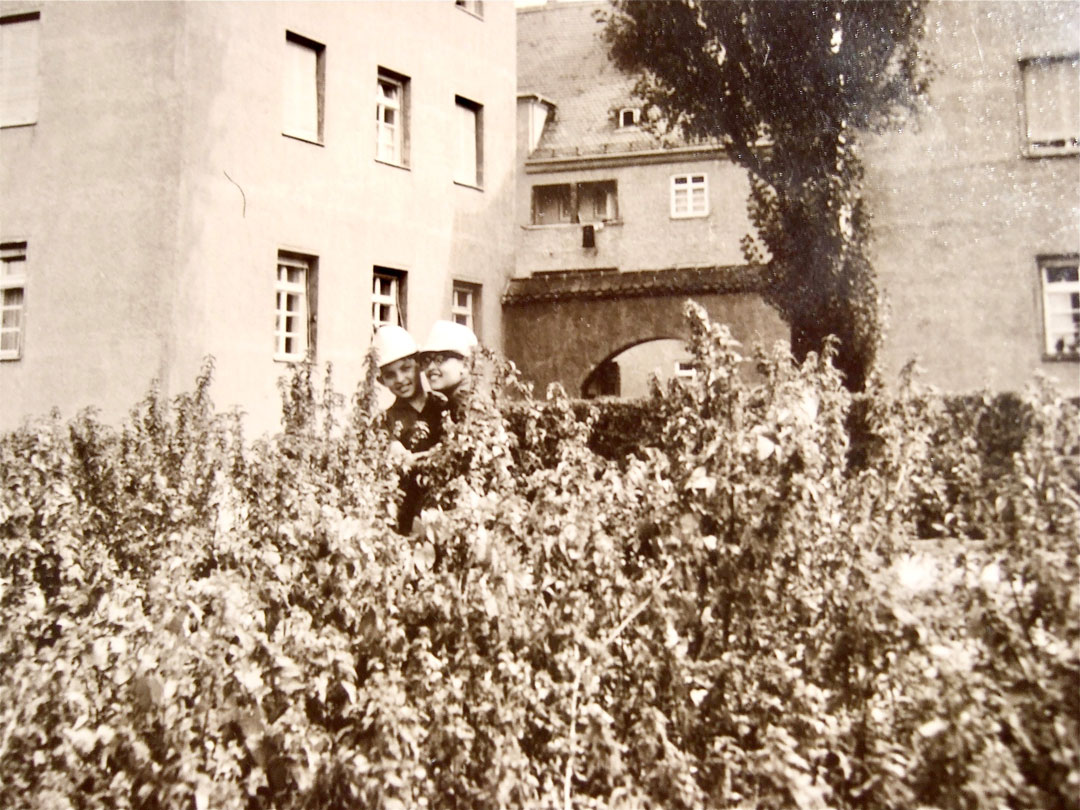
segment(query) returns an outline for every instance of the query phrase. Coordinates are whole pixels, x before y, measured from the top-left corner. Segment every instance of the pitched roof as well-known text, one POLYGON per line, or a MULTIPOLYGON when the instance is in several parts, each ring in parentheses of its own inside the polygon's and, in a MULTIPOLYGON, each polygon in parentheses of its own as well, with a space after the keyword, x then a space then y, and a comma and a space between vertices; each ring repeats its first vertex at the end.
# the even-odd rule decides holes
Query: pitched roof
POLYGON ((622 272, 612 269, 563 271, 539 273, 527 278, 512 279, 503 298, 504 305, 572 299, 621 298, 662 294, 697 295, 709 293, 760 293, 764 285, 761 268, 748 265, 733 265, 622 272))
POLYGON ((658 148, 662 145, 658 139, 638 127, 618 128, 618 111, 623 108, 642 106, 631 93, 637 77, 620 72, 608 57, 607 47, 601 37, 604 23, 600 16, 611 7, 608 3, 550 2, 543 6, 519 8, 517 20, 518 54, 518 94, 539 94, 557 105, 553 121, 549 120, 538 145, 530 157, 548 157, 612 153, 658 148))

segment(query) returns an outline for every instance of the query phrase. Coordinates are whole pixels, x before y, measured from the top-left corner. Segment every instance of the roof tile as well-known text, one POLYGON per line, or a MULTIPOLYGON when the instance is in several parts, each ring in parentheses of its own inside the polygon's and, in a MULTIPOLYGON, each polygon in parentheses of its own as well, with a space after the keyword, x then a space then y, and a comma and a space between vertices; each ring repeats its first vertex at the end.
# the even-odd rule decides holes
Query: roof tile
POLYGON ((623 107, 641 107, 641 101, 632 96, 636 77, 619 71, 608 57, 607 48, 601 37, 604 25, 600 15, 611 7, 608 3, 561 2, 520 9, 518 13, 518 94, 536 93, 554 101, 557 107, 553 121, 549 122, 532 157, 551 157, 632 151, 662 146, 660 139, 637 127, 618 128, 617 113, 623 107))
POLYGON ((639 271, 619 271, 615 269, 577 270, 539 273, 527 278, 512 279, 502 301, 507 305, 574 299, 620 298, 661 294, 693 295, 697 294, 761 292, 764 286, 761 268, 749 265, 731 265, 639 271))

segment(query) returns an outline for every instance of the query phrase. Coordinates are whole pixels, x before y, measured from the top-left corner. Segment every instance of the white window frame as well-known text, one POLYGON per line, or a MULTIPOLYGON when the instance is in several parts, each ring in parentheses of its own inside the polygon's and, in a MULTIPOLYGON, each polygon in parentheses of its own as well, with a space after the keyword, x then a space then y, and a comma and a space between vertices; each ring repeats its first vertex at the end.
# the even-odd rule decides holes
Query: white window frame
POLYGON ((315 259, 297 254, 281 252, 278 257, 275 285, 275 322, 274 361, 298 362, 306 359, 312 342, 310 332, 312 308, 310 298, 310 291, 315 259), (300 271, 301 276, 299 281, 290 278, 290 271, 300 271), (288 318, 293 318, 296 322, 293 329, 288 328, 288 318))
POLYGON ((678 360, 674 362, 673 378, 686 381, 694 381, 698 375, 697 369, 694 365, 693 361, 689 360, 678 360))
POLYGON ((12 240, 0 242, 0 360, 19 360, 22 356, 25 334, 27 240, 12 240), (20 300, 16 303, 9 304, 6 299, 8 291, 19 290, 20 300), (2 337, 15 335, 15 347, 4 348, 2 337), (15 326, 4 325, 10 313, 15 313, 15 326))
POLYGON ((372 323, 374 330, 383 325, 405 326, 405 314, 402 302, 402 294, 404 283, 404 273, 388 268, 374 267, 372 277, 372 323), (384 293, 381 289, 381 282, 389 282, 389 291, 384 293), (386 307, 386 317, 382 317, 382 307, 386 307))
POLYGON ((376 132, 375 159, 381 162, 404 167, 408 165, 408 78, 379 67, 376 91, 376 132), (396 88, 396 99, 389 97, 384 91, 384 86, 396 88), (393 112, 397 122, 393 124, 385 122, 387 111, 393 112), (389 150, 384 152, 384 146, 388 142, 389 150))
POLYGON ((462 96, 455 96, 454 125, 453 129, 456 133, 456 139, 453 170, 453 181, 457 184, 481 189, 483 185, 483 106, 462 96))
POLYGON ((674 175, 670 178, 670 216, 675 219, 705 217, 709 214, 708 174, 703 172, 674 175))
POLYGON ((1020 61, 1022 92, 1021 118, 1024 155, 1030 157, 1080 154, 1080 54, 1073 53, 1025 59, 1020 61))
POLYGON ((625 129, 636 127, 640 124, 640 109, 635 107, 624 107, 619 110, 618 115, 618 128, 625 129), (630 118, 629 123, 626 121, 628 113, 630 118))
POLYGON ((286 31, 286 56, 283 87, 283 135, 321 145, 323 141, 324 95, 324 62, 325 46, 291 31, 286 31), (311 107, 299 113, 301 107, 311 107))
POLYGON ((40 21, 40 12, 23 13, 0 16, 0 127, 11 127, 32 125, 37 122, 39 103, 40 21))
POLYGON ((478 318, 477 312, 480 296, 480 286, 475 284, 455 281, 452 286, 451 303, 450 312, 452 321, 464 325, 476 334, 478 318))
POLYGON ((1077 359, 1080 330, 1080 257, 1074 255, 1040 256, 1038 261, 1043 300, 1043 316, 1044 350, 1046 357, 1052 359, 1077 359), (1052 270, 1072 269, 1074 278, 1061 281, 1051 281, 1049 277, 1052 270), (1066 325, 1071 322, 1071 331, 1066 325), (1059 341, 1063 347, 1058 349, 1059 341), (1072 346, 1067 343, 1071 338, 1072 346))

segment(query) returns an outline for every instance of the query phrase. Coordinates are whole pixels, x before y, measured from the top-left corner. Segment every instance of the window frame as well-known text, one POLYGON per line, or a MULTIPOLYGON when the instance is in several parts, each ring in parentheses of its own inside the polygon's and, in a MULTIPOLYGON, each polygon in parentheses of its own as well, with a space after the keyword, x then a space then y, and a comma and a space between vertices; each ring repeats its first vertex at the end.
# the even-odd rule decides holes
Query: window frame
POLYGON ((282 135, 287 137, 321 146, 324 144, 325 94, 325 45, 290 30, 286 30, 285 35, 286 43, 305 48, 313 52, 315 56, 315 81, 316 131, 293 127, 289 117, 291 112, 289 103, 291 99, 289 85, 291 62, 286 65, 283 86, 283 122, 282 135))
POLYGON ((450 321, 464 325, 471 330, 474 334, 479 335, 480 315, 480 307, 482 292, 482 284, 456 279, 452 281, 450 308, 450 321), (459 293, 468 296, 468 303, 464 305, 459 305, 458 300, 459 293), (458 316, 464 316, 464 321, 460 320, 458 316))
POLYGON ((1033 158, 1063 156, 1080 154, 1080 106, 1077 110, 1077 119, 1072 121, 1066 120, 1058 137, 1043 139, 1031 137, 1033 124, 1031 88, 1036 69, 1059 64, 1073 64, 1076 88, 1070 87, 1067 79, 1058 81, 1057 95, 1071 98, 1070 89, 1080 89, 1080 52, 1062 54, 1049 54, 1019 59, 1020 85, 1020 115, 1022 152, 1025 157, 1033 158), (1072 132, 1066 131, 1071 126, 1072 132))
POLYGON ((41 44, 40 11, 31 11, 0 16, 0 65, 3 71, 0 75, 0 128, 10 128, 35 125, 38 121, 40 102, 40 78, 41 44), (16 25, 33 23, 32 44, 32 53, 22 60, 14 59, 15 49, 9 39, 16 25), (25 98, 20 108, 15 90, 21 69, 26 71, 25 98))
POLYGON ((309 358, 314 358, 317 345, 317 287, 318 257, 280 249, 277 259, 274 288, 275 294, 274 362, 302 362, 309 358), (289 331, 286 322, 289 317, 299 317, 302 322, 302 329, 289 331), (303 270, 303 282, 293 282, 288 279, 288 269, 303 270), (295 312, 287 307, 289 295, 299 296, 301 308, 295 312), (302 340, 301 348, 287 351, 287 342, 290 338, 302 340), (282 278, 282 270, 286 269, 286 277, 282 278))
POLYGON ((677 380, 692 383, 698 378, 698 370, 693 360, 675 360, 673 367, 672 377, 677 380))
POLYGON ((577 183, 577 209, 575 213, 575 222, 590 224, 616 222, 619 216, 618 207, 618 185, 615 179, 604 180, 582 181, 577 183), (600 192, 604 195, 605 216, 595 217, 598 196, 587 195, 585 191, 600 192), (583 215, 583 208, 582 201, 586 196, 590 196, 593 202, 592 209, 587 218, 583 215))
POLYGON ((0 241, 0 361, 21 360, 25 344, 27 262, 28 258, 28 240, 13 238, 0 241), (21 298, 18 304, 9 306, 5 301, 8 290, 20 290, 21 298), (17 312, 18 323, 13 327, 3 325, 3 316, 10 311, 17 312), (16 337, 16 347, 3 349, 2 335, 14 333, 16 337), (13 272, 11 267, 18 263, 20 272, 13 272))
POLYGON ((377 265, 372 267, 371 304, 372 328, 376 329, 383 325, 394 325, 407 328, 406 286, 407 280, 407 273, 402 270, 377 265), (392 285, 392 291, 389 296, 381 294, 376 286, 380 280, 390 281, 392 285), (385 306, 389 307, 392 315, 391 319, 385 320, 379 316, 376 307, 385 306))
POLYGON ((707 172, 689 172, 670 176, 669 192, 670 198, 670 218, 675 219, 684 219, 708 217, 710 212, 708 174, 707 172), (697 185, 702 190, 703 206, 700 210, 695 208, 693 191, 697 185), (680 191, 685 191, 687 204, 686 211, 680 211, 678 203, 680 191), (685 182, 685 188, 678 188, 680 180, 685 182), (694 183, 696 178, 701 178, 700 183, 694 183))
POLYGON ((630 129, 640 126, 640 118, 641 112, 640 108, 634 107, 624 107, 619 109, 617 120, 617 127, 620 129, 630 129), (625 117, 628 112, 631 118, 630 124, 625 122, 625 117))
POLYGON ((408 168, 410 164, 410 81, 409 77, 380 66, 377 71, 376 94, 376 126, 375 161, 402 168, 408 168), (397 111, 398 122, 395 126, 394 145, 396 156, 392 158, 380 153, 383 127, 387 126, 383 120, 383 109, 393 109, 397 111), (396 106, 383 105, 382 87, 384 84, 397 86, 398 90, 398 101, 396 106))
POLYGON ((1080 333, 1080 254, 1054 254, 1037 256, 1037 262, 1040 280, 1042 311, 1043 359, 1055 361, 1080 361, 1080 348, 1074 345, 1071 350, 1064 349, 1058 350, 1054 344, 1059 340, 1064 340, 1066 333, 1054 327, 1050 319, 1055 315, 1071 315, 1075 330, 1072 334, 1075 340, 1080 333), (1077 279, 1053 282, 1048 279, 1049 271, 1060 268, 1073 268, 1077 279), (1064 307, 1056 306, 1054 300, 1063 295, 1070 298, 1069 305, 1064 307))
POLYGON ((570 191, 572 185, 568 183, 551 184, 546 183, 533 185, 531 189, 531 203, 532 211, 531 224, 538 226, 572 224, 574 216, 570 191), (556 218, 542 221, 545 211, 558 208, 555 212, 556 218), (549 198, 553 203, 549 206, 541 206, 540 203, 549 198))
POLYGON ((592 180, 563 183, 537 183, 530 188, 531 205, 531 226, 539 226, 613 223, 619 221, 618 182, 614 177, 601 180, 592 180), (557 220, 541 221, 543 214, 550 206, 540 206, 541 196, 548 196, 558 204, 557 220), (589 192, 604 192, 604 215, 596 217, 595 202, 600 196, 589 192), (582 200, 587 198, 594 200, 593 211, 584 212, 582 200))
POLYGON ((456 133, 455 138, 452 172, 453 182, 458 185, 483 190, 483 159, 484 155, 483 144, 483 105, 460 95, 455 95, 455 120, 453 129, 456 133), (474 145, 471 151, 473 158, 473 177, 468 179, 463 176, 467 169, 464 165, 465 145, 469 139, 465 132, 460 115, 463 109, 472 113, 473 128, 472 137, 474 145))

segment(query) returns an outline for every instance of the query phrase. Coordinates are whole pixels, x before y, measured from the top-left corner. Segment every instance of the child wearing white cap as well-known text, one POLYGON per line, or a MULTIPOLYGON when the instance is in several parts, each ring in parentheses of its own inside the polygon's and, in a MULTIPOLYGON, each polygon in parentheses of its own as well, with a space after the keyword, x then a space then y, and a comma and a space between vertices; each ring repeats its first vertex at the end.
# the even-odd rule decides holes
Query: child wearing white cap
POLYGON ((373 345, 379 367, 379 381, 395 395, 395 400, 384 413, 383 420, 393 440, 397 441, 410 453, 424 452, 435 445, 441 437, 441 415, 446 406, 446 400, 441 396, 432 396, 424 389, 421 379, 417 344, 403 327, 387 325, 379 328, 373 339, 373 345))
MULTIPOLYGON (((382 423, 391 437, 391 451, 404 457, 407 468, 442 439, 442 413, 447 409, 447 401, 441 394, 425 391, 421 379, 416 343, 406 330, 398 326, 387 325, 379 328, 373 339, 373 348, 379 368, 379 379, 395 396, 395 400, 382 415, 382 423)), ((419 513, 422 501, 422 493, 416 473, 411 469, 403 473, 400 484, 404 497, 398 511, 397 531, 402 534, 410 534, 414 520, 419 513)))
POLYGON ((453 417, 459 413, 471 374, 475 350, 478 344, 476 336, 469 327, 449 321, 435 321, 420 353, 420 360, 431 388, 447 398, 453 417))

